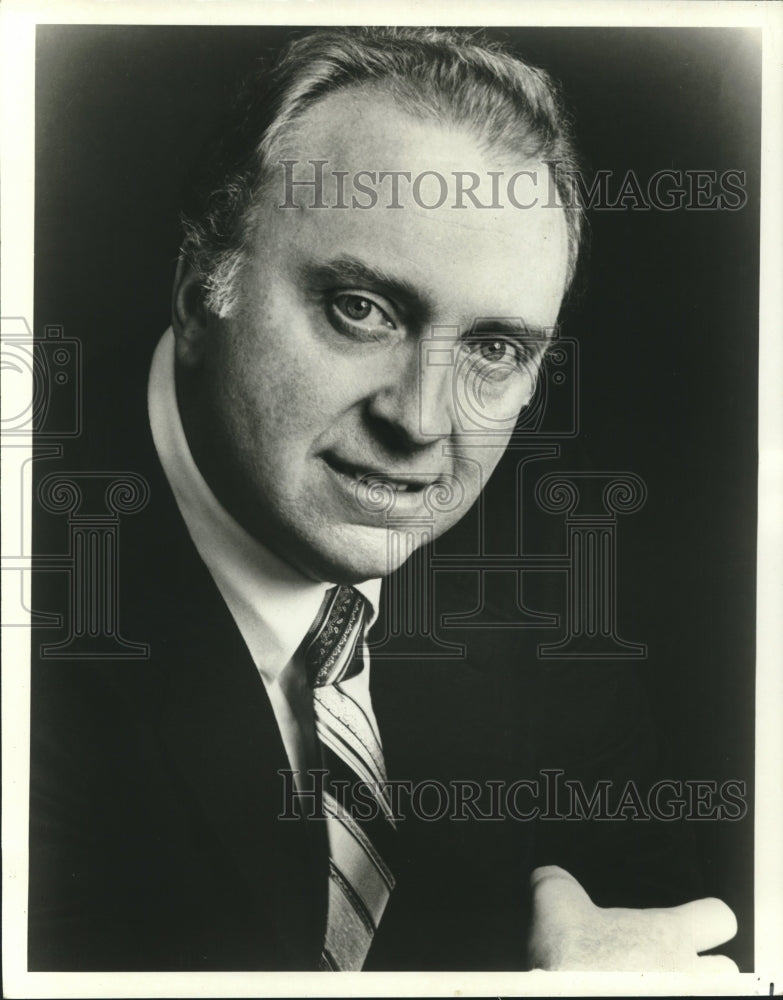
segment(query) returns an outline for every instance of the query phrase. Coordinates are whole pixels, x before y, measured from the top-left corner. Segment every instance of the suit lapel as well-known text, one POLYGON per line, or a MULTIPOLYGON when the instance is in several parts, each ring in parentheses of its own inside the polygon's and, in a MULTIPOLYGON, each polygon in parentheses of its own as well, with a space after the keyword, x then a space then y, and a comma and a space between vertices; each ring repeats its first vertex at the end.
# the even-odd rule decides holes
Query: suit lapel
MULTIPOLYGON (((462 659, 430 660, 415 657, 417 637, 395 639, 394 658, 376 656, 371 667, 371 696, 382 739, 389 779, 408 781, 413 786, 437 783, 445 790, 449 810, 456 801, 452 790, 462 781, 477 783, 483 792, 479 808, 484 814, 489 807, 487 792, 489 781, 509 782, 530 776, 526 769, 528 728, 525 707, 517 696, 524 664, 518 634, 510 629, 455 632, 448 638, 465 643, 467 655, 462 659)), ((401 852, 398 883, 368 958, 368 969, 521 968, 524 960, 525 882, 532 831, 529 824, 451 818, 450 814, 437 819, 417 818, 409 800, 401 793, 400 800, 409 804, 406 817, 398 824, 401 852)), ((446 584, 435 595, 439 603, 432 615, 461 608, 462 596, 446 584)), ((436 796, 419 798, 422 808, 437 809, 436 796)))
MULTIPOLYGON (((307 969, 317 967, 326 919, 327 856, 325 828, 320 823, 278 819, 284 808, 282 770, 290 767, 270 702, 245 643, 216 585, 190 539, 162 471, 148 430, 141 445, 127 451, 133 458, 129 468, 144 473, 150 487, 150 504, 139 516, 128 520, 123 539, 123 560, 120 596, 124 631, 151 643, 150 683, 141 691, 139 710, 146 714, 169 758, 199 804, 205 821, 219 838, 227 860, 235 865, 249 893, 253 894, 262 925, 275 929, 280 957, 279 967, 307 969)), ((147 413, 137 404, 136 422, 128 422, 135 436, 147 413)))
POLYGON ((278 772, 289 767, 268 698, 232 621, 224 627, 210 628, 208 634, 195 629, 170 673, 170 684, 159 715, 159 734, 176 766, 200 803, 206 817, 249 890, 256 895, 260 910, 272 909, 284 967, 303 968, 313 965, 320 951, 320 925, 325 916, 326 868, 319 877, 312 866, 305 828, 301 821, 278 819, 284 809, 282 780, 278 772))

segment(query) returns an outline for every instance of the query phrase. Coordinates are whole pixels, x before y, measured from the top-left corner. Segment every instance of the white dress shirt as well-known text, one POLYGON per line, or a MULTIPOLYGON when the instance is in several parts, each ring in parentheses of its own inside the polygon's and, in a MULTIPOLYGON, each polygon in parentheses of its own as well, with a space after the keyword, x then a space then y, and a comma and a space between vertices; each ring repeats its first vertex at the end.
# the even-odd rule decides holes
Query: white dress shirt
MULTIPOLYGON (((174 333, 169 327, 156 348, 151 367, 148 390, 149 419, 156 450, 179 509, 197 551, 208 568, 237 625, 264 684, 292 770, 299 771, 320 766, 315 739, 311 693, 302 664, 294 655, 316 616, 326 592, 333 584, 310 581, 259 543, 220 504, 195 464, 183 429, 176 398, 174 333)), ((363 708, 378 736, 370 699, 368 655, 365 648, 365 669, 342 685, 363 708)), ((379 579, 355 585, 373 607, 370 623, 376 618, 381 583, 379 579)))

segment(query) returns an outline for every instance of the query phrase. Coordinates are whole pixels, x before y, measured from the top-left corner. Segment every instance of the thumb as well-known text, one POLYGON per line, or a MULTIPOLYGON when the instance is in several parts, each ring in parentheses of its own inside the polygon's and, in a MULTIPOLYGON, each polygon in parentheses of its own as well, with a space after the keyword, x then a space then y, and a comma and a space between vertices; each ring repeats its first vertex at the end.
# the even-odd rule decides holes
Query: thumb
POLYGON ((551 865, 535 868, 531 874, 530 881, 534 906, 539 913, 544 910, 550 915, 572 916, 580 910, 594 907, 590 897, 577 880, 568 872, 558 866, 551 865))
POLYGON ((528 957, 532 968, 550 969, 567 968, 567 960, 563 951, 564 944, 582 941, 584 927, 593 926, 596 910, 588 895, 577 880, 565 870, 557 866, 544 866, 535 869, 531 874, 532 908, 528 939, 528 957))

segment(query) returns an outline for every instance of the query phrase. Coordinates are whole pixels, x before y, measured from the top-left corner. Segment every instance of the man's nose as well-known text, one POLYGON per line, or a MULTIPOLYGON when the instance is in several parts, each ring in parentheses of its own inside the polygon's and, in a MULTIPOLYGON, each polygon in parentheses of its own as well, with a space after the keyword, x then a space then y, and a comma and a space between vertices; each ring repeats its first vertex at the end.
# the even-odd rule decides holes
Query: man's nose
POLYGON ((370 404, 370 414, 382 421, 405 446, 422 448, 451 435, 455 429, 455 415, 453 378, 455 345, 446 341, 422 340, 410 346, 403 363, 390 369, 385 385, 374 394, 370 404))

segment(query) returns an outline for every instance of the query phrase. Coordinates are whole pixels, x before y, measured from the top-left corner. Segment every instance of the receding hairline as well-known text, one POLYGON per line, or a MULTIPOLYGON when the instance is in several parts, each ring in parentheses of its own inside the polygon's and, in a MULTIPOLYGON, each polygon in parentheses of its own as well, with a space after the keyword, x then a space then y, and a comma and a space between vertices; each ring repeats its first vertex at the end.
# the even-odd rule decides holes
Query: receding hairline
MULTIPOLYGON (((486 153, 507 154, 527 163, 561 162, 567 171, 578 167, 569 116, 560 97, 559 86, 548 73, 477 33, 451 29, 317 29, 291 42, 277 62, 259 62, 257 70, 247 78, 236 108, 237 136, 248 135, 248 146, 216 145, 219 150, 246 149, 232 167, 228 159, 224 175, 202 173, 207 185, 181 215, 185 235, 182 251, 204 277, 209 300, 230 309, 232 276, 246 247, 259 197, 263 194, 283 149, 298 153, 295 145, 300 123, 328 97, 351 90, 378 91, 413 118, 462 129, 486 153), (271 114, 252 141, 250 129, 263 122, 262 107, 268 107, 271 114)), ((565 195, 571 283, 578 255, 583 213, 580 202, 569 199, 560 178, 555 180, 560 193, 565 195)), ((220 163, 206 150, 206 164, 220 163)))
MULTIPOLYGON (((520 158, 520 166, 547 166, 546 161, 527 150, 524 140, 531 138, 530 133, 521 140, 519 135, 496 138, 488 136, 482 124, 459 115, 449 107, 441 114, 415 99, 405 100, 376 80, 357 80, 342 84, 317 96, 291 118, 264 149, 265 159, 263 174, 267 175, 271 168, 278 166, 281 158, 289 159, 304 156, 296 145, 323 105, 355 97, 358 103, 375 100, 401 116, 410 118, 419 123, 429 123, 444 130, 461 133, 473 139, 478 150, 485 155, 502 154, 510 158, 520 158)), ((312 159, 326 151, 314 149, 312 159)), ((399 90, 407 94, 405 80, 399 90)), ((303 159, 310 158, 308 153, 303 159)))

